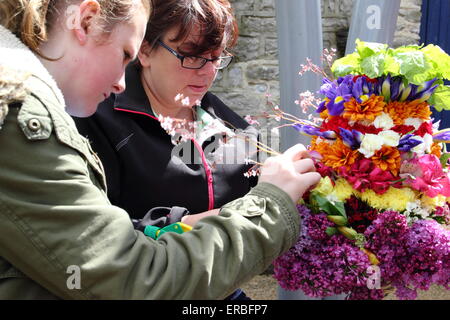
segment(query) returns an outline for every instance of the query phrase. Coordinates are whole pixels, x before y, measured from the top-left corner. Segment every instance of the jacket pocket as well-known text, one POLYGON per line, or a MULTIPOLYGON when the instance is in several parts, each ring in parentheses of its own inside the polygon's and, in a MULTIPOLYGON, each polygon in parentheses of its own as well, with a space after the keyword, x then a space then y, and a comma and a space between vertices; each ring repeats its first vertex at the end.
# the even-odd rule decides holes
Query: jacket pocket
POLYGON ((250 195, 246 195, 244 198, 240 198, 235 200, 231 202, 226 205, 227 209, 233 210, 233 211, 238 213, 245 217, 249 218, 254 217, 258 217, 264 214, 266 210, 266 200, 257 196, 250 195))

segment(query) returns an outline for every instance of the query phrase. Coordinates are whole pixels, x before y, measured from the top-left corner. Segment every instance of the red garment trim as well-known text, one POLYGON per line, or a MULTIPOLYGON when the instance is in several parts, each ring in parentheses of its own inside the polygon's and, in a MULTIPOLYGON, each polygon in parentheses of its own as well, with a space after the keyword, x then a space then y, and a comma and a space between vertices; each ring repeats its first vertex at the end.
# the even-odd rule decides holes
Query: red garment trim
POLYGON ((118 108, 114 108, 115 110, 127 112, 131 113, 144 115, 152 118, 159 121, 158 118, 157 118, 153 116, 143 112, 133 111, 125 109, 118 108))
POLYGON ((214 208, 214 194, 213 181, 213 177, 212 172, 206 160, 206 158, 202 148, 201 147, 193 138, 192 141, 199 152, 200 152, 205 170, 208 186, 208 193, 209 201, 208 210, 213 210, 214 208))

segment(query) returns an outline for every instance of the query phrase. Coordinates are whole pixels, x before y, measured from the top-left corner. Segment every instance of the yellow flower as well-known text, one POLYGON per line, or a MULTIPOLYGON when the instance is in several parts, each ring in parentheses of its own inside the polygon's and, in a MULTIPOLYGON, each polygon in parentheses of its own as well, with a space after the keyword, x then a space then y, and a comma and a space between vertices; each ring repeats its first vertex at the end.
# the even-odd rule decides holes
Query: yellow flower
POLYGON ((422 195, 421 200, 422 203, 425 208, 428 208, 433 210, 437 207, 441 207, 445 205, 447 200, 445 196, 441 195, 439 195, 433 198, 431 198, 425 195, 422 195))
POLYGON ((412 189, 408 188, 398 188, 390 187, 387 192, 381 195, 376 194, 374 191, 369 189, 362 193, 361 194, 361 200, 365 201, 372 207, 381 210, 394 210, 400 212, 406 210, 407 205, 409 202, 413 202, 417 199, 417 195, 412 189))
POLYGON ((333 191, 333 185, 331 179, 327 176, 322 178, 321 178, 319 182, 316 187, 312 190, 310 191, 313 193, 317 193, 323 196, 326 196, 332 193, 333 191))
POLYGON ((353 189, 346 179, 340 178, 335 181, 335 185, 333 189, 333 193, 338 200, 344 202, 354 194, 355 194, 356 190, 353 189))

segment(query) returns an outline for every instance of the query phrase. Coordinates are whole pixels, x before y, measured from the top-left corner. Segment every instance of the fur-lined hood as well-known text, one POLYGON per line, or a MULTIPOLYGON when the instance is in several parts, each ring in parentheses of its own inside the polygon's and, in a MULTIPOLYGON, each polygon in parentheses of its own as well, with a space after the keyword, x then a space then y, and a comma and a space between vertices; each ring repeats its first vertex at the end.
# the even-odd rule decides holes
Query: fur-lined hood
POLYGON ((21 101, 29 90, 26 79, 30 77, 36 77, 43 81, 52 91, 62 106, 65 106, 64 98, 62 93, 55 81, 40 61, 30 49, 26 46, 12 33, 7 29, 0 25, 0 128, 5 117, 8 111, 8 104, 15 101, 21 101))

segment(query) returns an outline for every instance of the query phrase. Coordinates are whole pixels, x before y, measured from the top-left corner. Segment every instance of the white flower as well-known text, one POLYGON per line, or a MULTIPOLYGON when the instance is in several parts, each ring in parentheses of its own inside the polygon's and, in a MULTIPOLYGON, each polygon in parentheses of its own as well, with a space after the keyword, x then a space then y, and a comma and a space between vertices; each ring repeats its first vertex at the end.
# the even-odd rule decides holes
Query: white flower
POLYGON ((421 219, 426 219, 430 216, 430 211, 426 208, 422 207, 421 202, 420 200, 416 200, 415 202, 409 202, 406 207, 406 211, 403 213, 406 215, 408 223, 412 223, 420 218, 421 219))
POLYGON ((174 100, 177 102, 183 98, 185 96, 183 94, 179 93, 175 96, 174 100))
POLYGON ((189 97, 185 97, 185 98, 181 100, 182 105, 186 107, 189 107, 190 105, 190 101, 189 97))
POLYGON ((383 144, 389 146, 393 147, 397 147, 399 143, 400 139, 400 137, 399 133, 396 132, 391 130, 387 130, 379 133, 378 136, 383 140, 383 144))
POLYGON ((359 149, 357 150, 361 153, 367 158, 369 158, 373 156, 375 152, 381 149, 383 145, 383 139, 380 139, 379 135, 371 134, 366 134, 362 139, 362 141, 359 149))
POLYGON ((423 142, 410 150, 420 155, 422 155, 426 153, 431 153, 431 147, 433 143, 433 139, 432 135, 428 134, 425 134, 423 138, 419 136, 415 136, 414 138, 423 142))
POLYGON ((337 196, 333 193, 331 194, 326 195, 326 197, 325 198, 330 202, 333 204, 338 203, 336 202, 340 202, 340 201, 337 196))
POLYGON ((410 126, 414 126, 415 130, 418 130, 424 121, 422 119, 416 118, 407 118, 404 123, 405 125, 410 126))
POLYGON ((394 127, 394 122, 390 116, 386 113, 383 113, 375 119, 373 125, 377 128, 381 128, 387 130, 392 129, 390 128, 394 127))

